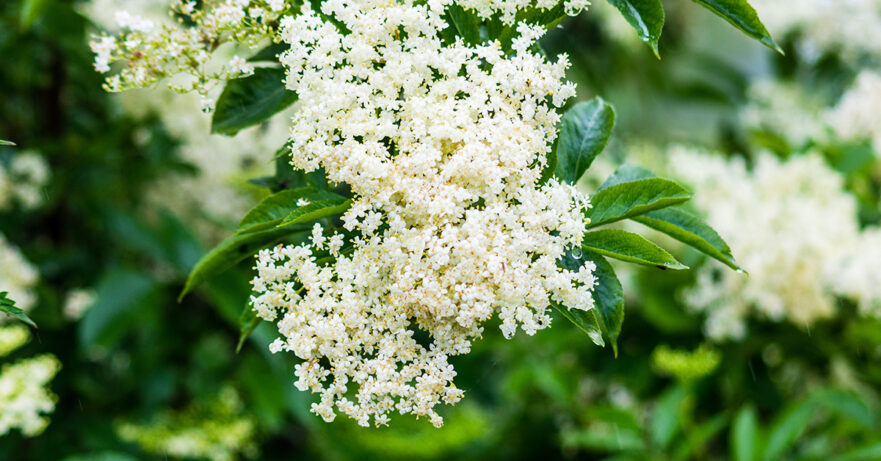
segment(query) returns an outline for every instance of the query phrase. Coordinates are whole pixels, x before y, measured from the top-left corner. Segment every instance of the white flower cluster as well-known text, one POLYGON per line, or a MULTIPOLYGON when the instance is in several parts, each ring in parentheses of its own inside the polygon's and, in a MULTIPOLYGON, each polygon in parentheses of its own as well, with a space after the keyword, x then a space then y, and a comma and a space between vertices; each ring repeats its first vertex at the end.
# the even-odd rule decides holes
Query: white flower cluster
POLYGON ((24 436, 34 436, 40 434, 48 424, 50 420, 44 415, 53 412, 57 398, 48 390, 48 384, 61 368, 60 362, 53 356, 48 354, 32 358, 23 359, 11 364, 4 365, 0 371, 0 436, 4 435, 14 428, 19 428, 24 436))
POLYGON ((844 139, 851 140, 867 140, 872 141, 876 156, 881 157, 881 105, 881 73, 868 70, 864 70, 858 76, 853 86, 842 97, 835 108, 828 112, 827 118, 837 135, 844 139))
POLYGON ((867 55, 881 58, 881 0, 800 0, 796 7, 791 0, 752 0, 751 2, 772 34, 779 36, 798 32, 798 44, 800 52, 810 60, 814 60, 824 53, 838 53, 843 59, 856 60, 867 55))
POLYGON ((42 203, 43 199, 42 191, 48 182, 50 177, 48 165, 43 157, 33 151, 24 151, 13 155, 8 165, 0 164, 0 211, 9 209, 15 202, 25 209, 33 209, 42 203))
POLYGON ((171 0, 171 16, 164 21, 118 10, 114 18, 121 33, 117 36, 104 34, 93 41, 90 46, 95 54, 95 69, 103 73, 110 72, 113 62, 126 63, 120 72, 107 78, 106 87, 110 92, 149 86, 162 79, 175 78, 171 85, 178 92, 196 91, 205 96, 217 82, 250 75, 254 67, 238 55, 220 62, 213 58, 216 50, 224 44, 255 46, 273 37, 280 16, 289 12, 296 2, 285 0, 207 0, 200 3, 190 0, 171 0))
POLYGON ((332 181, 349 184, 357 198, 343 217, 344 227, 355 235, 349 248, 341 234, 328 235, 316 224, 311 246, 279 246, 259 253, 252 303, 261 318, 277 322, 282 337, 272 345, 274 351, 289 350, 305 361, 296 367, 297 388, 321 394, 311 410, 330 422, 339 410, 364 425, 388 423, 390 412, 427 417, 437 427, 443 423, 434 406, 458 402, 464 393, 452 383, 456 373, 448 359, 470 351, 471 342, 482 335, 484 321, 498 314, 504 336, 511 337, 519 326, 529 335, 549 326, 551 301, 584 311, 593 307, 594 265, 586 264, 578 273, 561 269, 556 264, 567 248, 579 245, 586 226, 587 199, 572 188, 553 181, 537 185, 560 118, 557 109, 574 94, 574 85, 562 82, 568 62, 565 56, 553 63, 528 51, 544 31, 521 23, 509 55, 495 43, 470 47, 460 42, 445 47, 437 36, 446 26, 442 17, 449 1, 330 0, 323 3, 322 14, 335 18, 349 33, 345 35, 306 4, 300 16, 283 19, 282 35, 292 48, 281 57, 288 71, 287 87, 299 95, 299 110, 292 121, 293 165, 308 171, 323 167, 332 181), (317 262, 318 254, 331 254, 336 262, 325 266, 317 262))
POLYGON ((787 320, 799 326, 808 326, 817 319, 834 315, 835 299, 830 286, 829 270, 838 267, 850 248, 854 248, 859 236, 854 197, 842 190, 844 180, 816 155, 797 156, 783 163, 769 154, 760 155, 750 171, 742 159, 727 160, 717 155, 679 148, 672 151, 671 162, 676 173, 696 188, 695 202, 707 215, 707 221, 735 248, 735 256, 750 276, 720 269, 721 265, 714 263, 699 269, 697 284, 686 293, 685 300, 690 307, 707 313, 706 333, 712 339, 741 338, 746 334, 746 320, 754 312, 773 321, 787 320))

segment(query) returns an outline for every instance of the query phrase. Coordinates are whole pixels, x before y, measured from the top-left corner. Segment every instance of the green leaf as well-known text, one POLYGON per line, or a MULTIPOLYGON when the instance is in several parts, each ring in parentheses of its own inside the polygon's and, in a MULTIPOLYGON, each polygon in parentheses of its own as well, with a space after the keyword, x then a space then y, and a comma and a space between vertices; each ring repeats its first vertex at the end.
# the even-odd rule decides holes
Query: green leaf
POLYGON ((682 270, 687 268, 666 251, 638 234, 616 229, 603 229, 585 234, 582 244, 584 249, 598 254, 627 262, 658 267, 664 269, 682 270))
MULTIPOLYGON (((593 309, 586 311, 578 309, 572 309, 552 302, 551 305, 556 310, 565 318, 574 324, 588 335, 593 342, 598 346, 605 347, 605 342, 603 338, 603 331, 596 316, 596 311, 593 309)), ((558 263, 560 267, 576 272, 582 267, 586 260, 582 258, 575 258, 570 250, 562 257, 558 263)))
POLYGON ((724 19, 751 37, 758 40, 765 45, 782 54, 782 50, 773 39, 759 18, 753 7, 745 0, 692 0, 703 6, 724 19))
POLYGON ((256 313, 251 306, 246 306, 242 312, 239 320, 240 334, 236 348, 236 353, 239 354, 246 340, 259 325, 262 319, 256 315, 256 313))
POLYGON ((479 27, 480 21, 476 14, 473 10, 467 10, 457 4, 452 4, 447 9, 447 21, 451 26, 450 32, 454 33, 450 38, 450 42, 455 42, 454 36, 461 36, 466 44, 474 45, 479 44, 481 40, 479 27))
POLYGON ((867 403, 856 394, 839 390, 829 389, 813 392, 811 399, 818 404, 823 406, 832 411, 850 419, 864 428, 872 428, 875 424, 875 417, 873 412, 867 403))
POLYGON ((48 5, 47 0, 25 0, 22 5, 19 21, 22 29, 26 31, 29 30, 34 21, 42 15, 48 5))
POLYGON ((734 420, 731 431, 730 437, 731 461, 755 461, 760 442, 759 439, 759 426, 757 414, 755 408, 751 406, 746 406, 739 411, 734 420))
POLYGON ((599 191, 591 199, 592 208, 589 209, 587 215, 591 220, 589 227, 595 227, 625 219, 632 218, 656 210, 679 204, 689 200, 692 196, 690 192, 674 181, 655 177, 620 183, 599 191))
POLYGON ((784 454, 792 447, 807 427, 815 412, 815 407, 812 401, 807 401, 798 405, 781 415, 771 429, 765 450, 763 459, 766 461, 772 461, 782 459, 784 454))
POLYGON ((286 190, 270 195, 247 213, 241 221, 238 227, 237 234, 241 234, 263 230, 279 226, 287 216, 296 211, 307 206, 300 207, 297 202, 304 199, 310 203, 318 203, 330 200, 346 200, 346 198, 331 192, 317 190, 313 188, 299 188, 286 190))
POLYGON ((9 298, 8 297, 8 292, 0 292, 0 311, 8 315, 12 316, 29 325, 37 329, 37 324, 29 318, 22 309, 15 306, 15 301, 9 298))
POLYGON ((615 122, 615 110, 599 96, 591 100, 577 104, 563 115, 560 125, 560 134, 558 139, 556 176, 566 183, 575 184, 589 167, 597 156, 604 149, 610 138, 615 122))
POLYGON ((336 215, 344 212, 350 208, 353 201, 340 196, 339 198, 333 198, 311 202, 310 204, 295 209, 284 218, 279 226, 286 226, 311 222, 319 219, 336 215))
POLYGON ((643 179, 653 178, 657 177, 653 172, 645 168, 628 164, 624 164, 617 169, 613 174, 609 176, 597 190, 596 193, 608 188, 622 183, 631 182, 643 179))
POLYGON ((594 275, 596 282, 593 291, 595 305, 592 312, 602 333, 611 343, 615 357, 618 353, 617 340, 620 334, 624 319, 624 299, 623 288, 611 265, 604 257, 595 253, 585 252, 583 256, 586 260, 591 261, 597 266, 594 275))
POLYGON ((306 237, 308 226, 296 225, 234 235, 218 245, 203 257, 192 270, 178 299, 179 301, 197 286, 208 279, 234 266, 243 260, 272 245, 284 239, 300 234, 306 237))
POLYGON ((248 59, 249 62, 270 62, 277 65, 279 61, 278 56, 279 55, 291 47, 285 43, 271 43, 260 50, 250 57, 248 59))
POLYGON ((520 34, 517 31, 517 26, 524 22, 531 25, 540 25, 549 30, 555 27, 568 17, 563 4, 559 2, 556 6, 547 9, 534 7, 530 7, 519 10, 512 25, 502 25, 497 17, 493 18, 488 27, 490 39, 498 39, 503 49, 508 50, 514 38, 520 34))
POLYGON ((744 271, 735 261, 727 244, 710 226, 706 224, 698 217, 680 208, 674 207, 650 212, 632 219, 637 222, 664 233, 720 261, 735 270, 744 271))
POLYGON ((0 140, 0 146, 15 146, 17 145, 13 142, 1 139, 0 140))
POLYGON ((660 0, 608 0, 608 2, 617 8, 622 14, 627 21, 637 32, 640 38, 650 46, 656 57, 660 58, 658 47, 658 42, 661 35, 665 20, 665 13, 660 0))
POLYGON ((239 131, 262 122, 291 105, 298 99, 296 93, 287 89, 284 83, 285 76, 284 69, 278 68, 257 68, 252 76, 229 81, 218 99, 212 121, 211 133, 218 133, 228 135, 234 135, 239 131))
POLYGON ((81 346, 90 346, 98 344, 108 346, 120 337, 132 325, 139 321, 141 309, 156 291, 158 283, 148 274, 128 269, 111 269, 102 279, 98 285, 95 303, 88 309, 78 325, 78 338, 81 346))
POLYGON ((680 410, 688 395, 687 388, 678 385, 666 391, 660 396, 652 413, 650 428, 652 440, 655 446, 667 449, 680 427, 681 423, 680 410))
POLYGON ((561 314, 561 315, 587 334, 591 340, 595 344, 601 347, 605 347, 605 342, 597 320, 593 310, 585 311, 577 309, 572 309, 555 303, 551 303, 552 307, 561 314))

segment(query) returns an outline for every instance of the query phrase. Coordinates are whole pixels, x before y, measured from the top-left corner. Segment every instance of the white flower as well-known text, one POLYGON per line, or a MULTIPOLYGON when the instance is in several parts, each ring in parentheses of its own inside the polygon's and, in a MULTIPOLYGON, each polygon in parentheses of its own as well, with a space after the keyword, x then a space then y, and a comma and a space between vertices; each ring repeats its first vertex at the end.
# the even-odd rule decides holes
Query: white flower
POLYGON ((733 248, 737 259, 750 276, 723 269, 721 264, 711 263, 699 269, 697 284, 686 292, 685 301, 694 309, 707 313, 707 335, 714 339, 741 338, 746 334, 746 320, 755 313, 764 318, 776 321, 785 320, 804 328, 818 319, 832 316, 835 312, 835 299, 830 289, 829 268, 837 266, 859 235, 855 199, 843 190, 843 177, 828 167, 818 155, 797 156, 783 163, 769 154, 760 155, 750 171, 742 159, 726 160, 720 156, 679 147, 672 152, 671 162, 677 174, 695 187, 695 203, 707 216, 707 220, 733 248))
POLYGON ((53 355, 44 355, 38 357, 20 360, 13 364, 4 365, 0 371, 0 436, 4 435, 13 429, 19 428, 23 435, 30 437, 40 434, 48 424, 50 420, 44 415, 53 412, 57 398, 48 390, 48 384, 61 367, 60 363, 53 355))
MULTIPOLYGON (((544 30, 521 24, 508 56, 494 43, 471 48, 460 42, 445 47, 440 40, 445 3, 341 1, 324 1, 321 12, 340 21, 350 33, 345 36, 305 4, 300 16, 285 19, 281 35, 292 47, 281 58, 288 71, 287 86, 299 96, 299 109, 294 115, 291 139, 294 165, 308 171, 322 166, 332 181, 349 184, 357 197, 342 219, 348 231, 355 233, 354 248, 329 265, 318 265, 315 253, 325 243, 323 233, 313 235, 314 246, 280 246, 262 251, 257 259, 253 306, 263 319, 277 321, 282 338, 272 350, 289 350, 305 361, 297 366, 297 388, 321 394, 311 410, 329 422, 341 411, 362 425, 386 423, 391 412, 427 417, 434 426, 443 423, 434 406, 458 402, 464 393, 453 384, 456 373, 448 359, 470 351, 472 341, 483 335, 483 323, 496 314, 502 321, 502 333, 509 338, 518 328, 530 335, 550 325, 549 306, 553 301, 575 309, 592 309, 593 264, 576 273, 560 269, 556 262, 570 246, 579 245, 587 223, 583 213, 588 201, 575 190, 553 180, 542 186, 537 185, 560 119, 556 109, 574 94, 574 85, 562 81, 568 62, 564 56, 554 64, 528 51, 544 30), (394 39, 402 30, 408 39, 394 39)), ((339 234, 330 237, 329 251, 339 254, 344 241, 339 234)))
POLYGON ((48 166, 44 158, 35 152, 31 151, 22 151, 13 155, 8 165, 0 164, 0 211, 10 208, 13 203, 17 203, 24 209, 34 209, 43 202, 43 189, 48 184, 50 175, 48 166))

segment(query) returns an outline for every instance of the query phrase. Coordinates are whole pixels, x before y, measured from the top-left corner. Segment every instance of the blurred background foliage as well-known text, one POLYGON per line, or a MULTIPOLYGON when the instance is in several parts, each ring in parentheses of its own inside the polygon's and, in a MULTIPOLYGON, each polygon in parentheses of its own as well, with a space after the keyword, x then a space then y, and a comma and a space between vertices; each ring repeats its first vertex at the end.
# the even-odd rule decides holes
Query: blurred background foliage
MULTIPOLYGON (((56 397, 49 424, 38 436, 11 430, 0 438, 0 459, 117 460, 162 458, 185 459, 604 459, 881 460, 881 322, 860 313, 856 302, 836 297, 836 315, 807 326, 757 316, 748 318, 748 332, 738 341, 716 341, 705 334, 704 315, 689 308, 682 292, 696 283, 697 272, 626 271, 627 313, 617 359, 562 318, 551 330, 505 342, 491 325, 472 353, 455 359, 459 384, 469 396, 460 406, 445 409, 443 429, 408 418, 393 419, 390 428, 362 429, 343 419, 328 425, 309 414, 310 396, 293 388, 293 358, 268 352, 272 326, 262 325, 237 354, 238 318, 249 299, 249 261, 178 303, 176 298, 192 265, 236 223, 214 215, 198 194, 211 199, 218 191, 173 185, 211 175, 210 187, 227 187, 248 204, 260 197, 246 180, 272 168, 272 153, 258 144, 211 135, 219 147, 236 141, 235 173, 218 178, 186 150, 198 148, 169 124, 161 102, 131 110, 147 97, 105 94, 86 43, 98 27, 88 16, 88 3, 58 0, 8 0, 0 3, 0 137, 18 144, 0 148, 0 164, 8 164, 25 151, 39 153, 52 175, 40 189, 40 206, 0 208, 0 232, 39 273, 29 314, 40 327, 26 344, 1 358, 3 365, 48 352, 62 364, 49 388, 56 397)), ((664 172, 677 170, 666 154, 670 145, 685 144, 711 150, 720 158, 741 158, 750 166, 762 151, 781 159, 816 151, 842 178, 847 191, 858 199, 859 226, 871 227, 880 221, 881 160, 870 138, 841 139, 824 128, 799 138, 786 129, 811 126, 797 117, 810 118, 836 105, 863 69, 877 69, 879 56, 802 46, 806 29, 778 30, 768 24, 787 54, 777 55, 684 0, 666 0, 667 20, 658 60, 605 1, 553 31, 543 42, 548 54, 569 52, 581 100, 599 94, 615 105, 619 121, 610 150, 583 185, 589 191, 616 166, 630 159, 664 172)), ((683 251, 681 260, 694 267, 704 264, 703 257, 683 251)), ((210 150, 209 161, 225 162, 223 148, 210 150)), ((266 138, 265 128, 249 136, 266 138)))

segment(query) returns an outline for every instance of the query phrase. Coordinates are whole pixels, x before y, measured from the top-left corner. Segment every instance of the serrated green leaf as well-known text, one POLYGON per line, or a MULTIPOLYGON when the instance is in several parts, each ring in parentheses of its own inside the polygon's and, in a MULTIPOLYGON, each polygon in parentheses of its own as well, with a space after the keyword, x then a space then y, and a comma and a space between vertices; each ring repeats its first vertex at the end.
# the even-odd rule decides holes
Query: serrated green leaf
POLYGON ((603 334, 611 344, 615 358, 618 354, 618 348, 617 341, 620 334, 624 319, 624 297, 623 288, 611 265, 605 258, 598 254, 586 251, 583 256, 587 260, 591 261, 597 266, 594 275, 596 282, 593 291, 595 304, 592 311, 603 334))
POLYGON ((608 0, 608 2, 617 8, 622 14, 627 21, 637 32, 641 40, 645 42, 649 45, 656 57, 660 57, 658 48, 658 44, 663 28, 665 20, 665 13, 660 0, 608 0))
POLYGON ((599 96, 591 100, 577 104, 563 115, 560 125, 560 133, 556 153, 556 176, 563 181, 571 184, 575 184, 605 147, 609 140, 615 123, 615 113, 613 108, 599 96))
POLYGON ((211 133, 218 133, 228 135, 234 135, 239 131, 262 122, 288 107, 298 99, 296 93, 287 89, 284 83, 285 73, 283 68, 257 68, 253 75, 246 77, 229 81, 218 99, 212 121, 211 133))
POLYGON ((591 199, 591 207, 588 211, 587 215, 591 220, 589 227, 595 227, 634 217, 656 210, 683 203, 691 198, 692 194, 682 186, 673 181, 655 177, 620 183, 604 189, 596 193, 591 199))
POLYGON ((239 354, 244 344, 247 339, 259 325, 262 319, 256 315, 256 313, 251 306, 246 306, 240 315, 239 322, 240 333, 236 348, 236 353, 239 354))
POLYGON ((286 226, 311 222, 320 219, 336 215, 344 212, 350 208, 353 201, 340 196, 339 198, 334 198, 316 201, 295 209, 284 218, 279 226, 286 226))
POLYGON ((680 208, 672 207, 650 212, 632 219, 633 220, 663 233, 692 247, 725 264, 735 270, 742 271, 744 270, 736 263, 726 242, 710 226, 706 224, 698 217, 680 208))
POLYGON ((289 226, 234 235, 221 243, 204 256, 196 265, 189 275, 184 288, 179 296, 178 302, 197 286, 206 280, 234 266, 243 260, 272 245, 284 239, 293 237, 299 234, 303 236, 307 235, 308 226, 300 225, 289 226))
POLYGON ((0 292, 0 311, 17 319, 37 329, 37 324, 27 316, 23 310, 15 305, 15 301, 8 297, 8 292, 0 292))
POLYGON ((730 437, 731 461, 755 461, 758 452, 760 443, 759 436, 759 426, 757 414, 755 408, 751 406, 746 406, 739 411, 734 420, 731 431, 730 437))
POLYGON ((310 204, 323 202, 329 200, 346 200, 346 198, 331 192, 317 190, 313 188, 299 188, 286 190, 270 195, 247 213, 238 226, 237 234, 254 232, 279 226, 292 213, 309 205, 301 207, 297 204, 299 200, 306 200, 310 204))
POLYGON ((616 229, 604 229, 586 233, 582 242, 582 246, 585 250, 597 253, 601 255, 628 262, 667 269, 680 270, 689 268, 682 264, 666 251, 638 234, 616 229))
POLYGON ((782 50, 773 39, 760 19, 754 8, 745 0, 692 0, 708 9, 717 15, 723 18, 736 27, 751 37, 758 40, 765 45, 782 54, 782 50))

